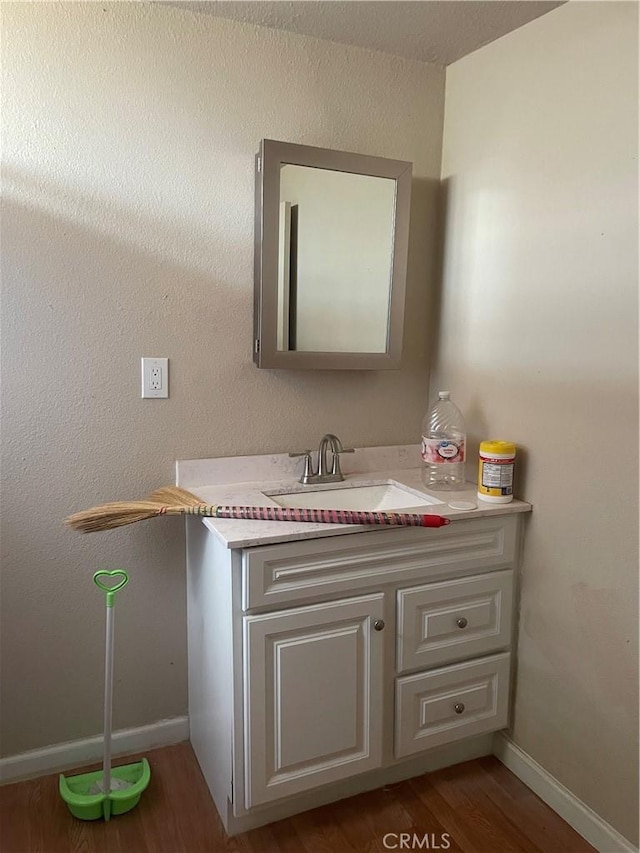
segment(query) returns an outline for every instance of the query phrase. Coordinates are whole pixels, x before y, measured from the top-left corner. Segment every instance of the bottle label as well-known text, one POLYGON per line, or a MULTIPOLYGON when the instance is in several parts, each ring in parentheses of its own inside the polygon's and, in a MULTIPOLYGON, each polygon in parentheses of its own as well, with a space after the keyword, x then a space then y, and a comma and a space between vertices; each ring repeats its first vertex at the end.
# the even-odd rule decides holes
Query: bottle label
POLYGON ((424 436, 422 438, 422 460, 429 463, 463 462, 465 457, 465 443, 464 439, 456 440, 450 440, 430 439, 424 436))
POLYGON ((513 459, 480 458, 479 466, 478 489, 480 493, 495 497, 513 495, 513 485, 514 463, 513 459))

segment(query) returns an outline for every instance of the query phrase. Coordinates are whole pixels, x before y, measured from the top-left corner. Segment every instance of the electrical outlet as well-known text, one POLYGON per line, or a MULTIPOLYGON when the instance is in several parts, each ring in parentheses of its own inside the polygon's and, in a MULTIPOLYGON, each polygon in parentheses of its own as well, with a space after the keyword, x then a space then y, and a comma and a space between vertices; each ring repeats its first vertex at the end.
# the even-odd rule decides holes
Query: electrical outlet
POLYGON ((169 396, 168 391, 169 380, 168 371, 168 358, 155 358, 143 357, 141 361, 142 363, 142 398, 166 398, 169 396))
POLYGON ((157 391, 161 390, 162 384, 162 368, 158 367, 152 367, 150 373, 150 390, 157 391))

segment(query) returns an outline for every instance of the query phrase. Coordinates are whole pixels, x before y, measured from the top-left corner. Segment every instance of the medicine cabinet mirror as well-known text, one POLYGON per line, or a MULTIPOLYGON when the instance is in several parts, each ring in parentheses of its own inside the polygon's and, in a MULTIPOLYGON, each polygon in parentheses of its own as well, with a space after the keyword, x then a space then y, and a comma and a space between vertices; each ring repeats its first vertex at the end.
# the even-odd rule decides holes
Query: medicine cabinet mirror
POLYGON ((402 343, 412 167, 411 163, 264 139, 256 156, 254 362, 260 368, 334 369, 387 369, 400 367, 402 343))

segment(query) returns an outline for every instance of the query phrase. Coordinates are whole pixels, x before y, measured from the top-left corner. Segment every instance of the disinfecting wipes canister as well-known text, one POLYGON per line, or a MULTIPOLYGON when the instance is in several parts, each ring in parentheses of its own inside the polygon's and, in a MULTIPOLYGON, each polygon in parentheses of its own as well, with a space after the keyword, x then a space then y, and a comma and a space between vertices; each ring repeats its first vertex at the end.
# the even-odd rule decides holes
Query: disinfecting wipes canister
POLYGON ((478 498, 485 501, 497 503, 509 503, 513 498, 513 480, 516 450, 515 443, 499 440, 481 441, 479 452, 478 485, 477 490, 478 498))

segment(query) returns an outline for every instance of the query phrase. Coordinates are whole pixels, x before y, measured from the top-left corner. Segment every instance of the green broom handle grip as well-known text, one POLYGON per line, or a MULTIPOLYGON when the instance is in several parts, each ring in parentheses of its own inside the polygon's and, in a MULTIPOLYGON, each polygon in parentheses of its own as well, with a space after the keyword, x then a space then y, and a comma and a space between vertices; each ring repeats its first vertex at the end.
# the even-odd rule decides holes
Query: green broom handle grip
POLYGON ((115 602, 115 593, 126 585, 129 579, 128 574, 122 569, 116 569, 114 570, 99 570, 93 576, 93 580, 98 588, 107 594, 106 603, 106 607, 113 607, 115 602), (115 585, 108 586, 101 582, 101 578, 121 578, 115 585))

